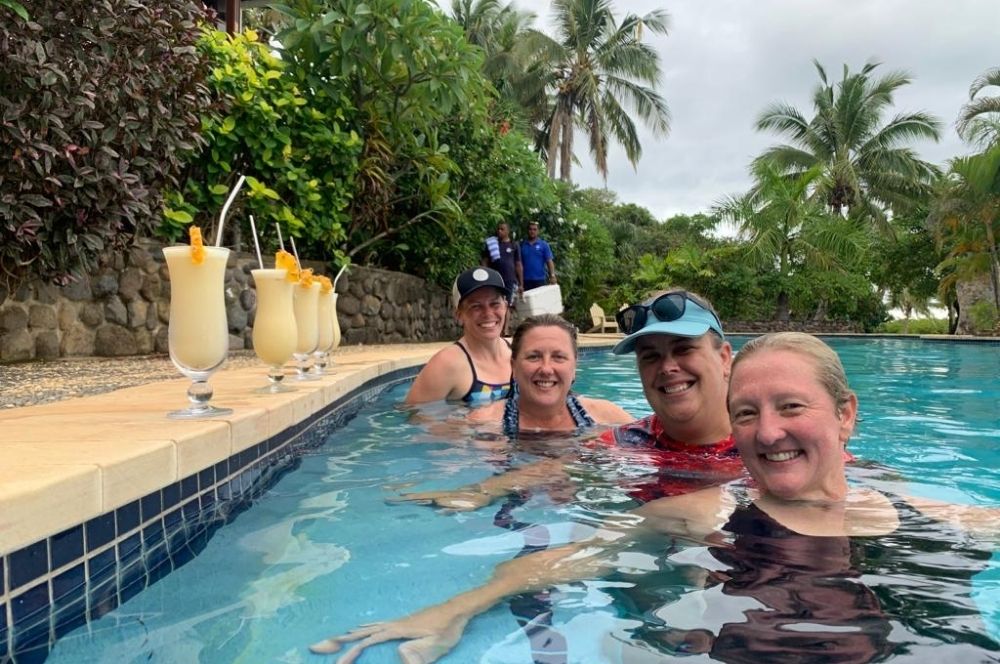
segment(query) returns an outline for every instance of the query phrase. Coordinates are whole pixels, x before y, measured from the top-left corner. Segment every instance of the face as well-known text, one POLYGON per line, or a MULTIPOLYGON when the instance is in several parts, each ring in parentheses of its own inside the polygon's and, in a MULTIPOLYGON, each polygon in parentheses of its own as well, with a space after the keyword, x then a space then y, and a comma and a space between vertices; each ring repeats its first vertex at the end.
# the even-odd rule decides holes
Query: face
POLYGON ((729 406, 734 437, 745 465, 764 493, 787 500, 843 500, 847 489, 844 471, 843 450, 855 422, 857 403, 855 396, 838 408, 829 392, 819 382, 814 361, 799 353, 783 350, 761 351, 737 365, 730 386, 729 406))
POLYGON ((539 233, 539 228, 537 224, 532 223, 528 225, 528 236, 530 239, 534 239, 538 237, 539 233))
POLYGON ((497 229, 497 234, 498 238, 502 241, 508 241, 509 237, 509 226, 505 223, 499 225, 497 229))
POLYGON ((538 405, 562 407, 575 379, 577 363, 570 334, 564 329, 553 326, 540 326, 528 330, 522 338, 517 357, 512 359, 514 377, 518 384, 522 399, 538 405))
POLYGON ((456 312, 456 316, 463 327, 465 334, 485 337, 497 337, 501 335, 507 310, 507 305, 504 295, 499 291, 493 288, 480 288, 472 293, 462 300, 456 312))
POLYGON ((731 346, 726 342, 716 349, 712 333, 696 338, 690 338, 655 334, 639 338, 635 347, 637 365, 646 398, 663 425, 666 433, 676 439, 697 444, 703 444, 721 439, 729 433, 728 418, 725 408, 726 389, 732 357, 731 346))

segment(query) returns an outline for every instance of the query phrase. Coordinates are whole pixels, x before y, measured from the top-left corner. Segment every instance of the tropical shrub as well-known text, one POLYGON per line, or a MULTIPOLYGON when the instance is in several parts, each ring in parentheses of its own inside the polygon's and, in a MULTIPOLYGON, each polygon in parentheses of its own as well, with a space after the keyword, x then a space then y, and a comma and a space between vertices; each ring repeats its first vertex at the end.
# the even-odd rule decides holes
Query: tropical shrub
POLYGON ((202 125, 207 144, 199 158, 192 160, 183 188, 168 195, 161 235, 174 238, 192 220, 206 227, 212 224, 240 173, 247 176, 249 185, 240 199, 241 219, 252 213, 261 232, 273 224, 280 224, 285 232, 305 239, 299 250, 314 257, 333 257, 341 263, 345 257, 336 255, 343 243, 362 140, 351 128, 351 107, 343 96, 332 97, 329 88, 312 89, 302 84, 302 75, 291 65, 286 65, 250 30, 234 37, 216 30, 206 30, 197 46, 212 66, 207 80, 216 102, 202 113, 202 125))
POLYGON ((943 335, 948 333, 948 319, 926 318, 928 319, 919 318, 921 319, 899 320, 894 320, 888 321, 878 326, 876 332, 891 334, 943 335))
POLYGON ((202 4, 191 0, 66 2, 54 0, 33 0, 28 21, 0 20, 0 192, 0 273, 9 285, 34 275, 63 285, 91 267, 102 251, 124 247, 135 237, 153 229, 164 186, 175 186, 184 158, 200 145, 198 110, 207 104, 203 62, 195 49, 202 4))

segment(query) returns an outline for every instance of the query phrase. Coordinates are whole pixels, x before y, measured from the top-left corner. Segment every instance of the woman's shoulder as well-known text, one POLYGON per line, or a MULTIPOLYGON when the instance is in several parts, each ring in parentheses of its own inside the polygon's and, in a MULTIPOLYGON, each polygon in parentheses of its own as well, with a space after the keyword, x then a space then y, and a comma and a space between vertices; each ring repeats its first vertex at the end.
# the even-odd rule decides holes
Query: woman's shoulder
POLYGON ((606 399, 578 396, 578 398, 581 403, 594 420, 601 424, 616 425, 629 423, 635 420, 634 417, 618 405, 606 399))

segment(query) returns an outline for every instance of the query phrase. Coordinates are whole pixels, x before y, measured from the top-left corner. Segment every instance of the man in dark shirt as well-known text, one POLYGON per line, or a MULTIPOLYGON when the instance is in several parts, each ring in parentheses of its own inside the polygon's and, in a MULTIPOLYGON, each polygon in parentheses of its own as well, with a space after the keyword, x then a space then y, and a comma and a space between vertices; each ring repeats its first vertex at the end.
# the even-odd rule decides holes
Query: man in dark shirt
POLYGON ((501 222, 497 228, 497 235, 486 239, 482 254, 481 264, 486 267, 490 267, 500 273, 507 288, 507 300, 510 307, 514 308, 517 295, 522 292, 524 281, 521 254, 519 244, 511 240, 509 226, 506 222, 501 222))

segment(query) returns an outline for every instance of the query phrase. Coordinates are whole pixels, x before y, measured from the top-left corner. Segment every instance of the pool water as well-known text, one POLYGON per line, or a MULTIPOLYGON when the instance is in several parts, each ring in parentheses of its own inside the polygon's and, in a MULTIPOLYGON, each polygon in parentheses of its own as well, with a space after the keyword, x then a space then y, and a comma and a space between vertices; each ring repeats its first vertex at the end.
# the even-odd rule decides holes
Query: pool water
MULTIPOLYGON (((486 581, 493 567, 521 551, 524 535, 494 526, 495 506, 467 514, 446 514, 416 504, 387 505, 384 499, 404 490, 443 489, 478 481, 507 465, 531 462, 537 449, 511 451, 497 441, 481 440, 472 445, 456 425, 451 432, 412 424, 408 413, 396 408, 409 385, 393 386, 282 479, 247 511, 216 533, 199 556, 105 616, 58 641, 48 662, 247 662, 323 662, 331 659, 309 654, 306 645, 365 623, 402 616, 486 581)), ((841 356, 860 400, 862 421, 849 447, 860 459, 899 470, 908 493, 970 504, 1000 505, 1000 345, 838 339, 830 341, 841 356)), ((606 634, 637 623, 615 603, 628 578, 595 579, 554 593, 555 622, 567 641, 568 662, 611 662, 606 634)), ((520 521, 545 525, 553 543, 573 537, 584 527, 621 509, 626 500, 611 482, 596 481, 572 500, 539 491, 514 511, 520 521)), ((532 661, 531 644, 503 603, 472 621, 457 648, 440 661, 520 664, 532 661)), ((601 352, 582 358, 577 391, 614 400, 638 417, 649 413, 631 359, 601 352)), ((1000 563, 994 552, 992 563, 973 580, 972 595, 994 638, 1000 637, 1000 563)), ((359 663, 398 662, 395 644, 383 644, 366 651, 359 663)), ((684 589, 683 579, 672 579, 675 589, 684 589)))

